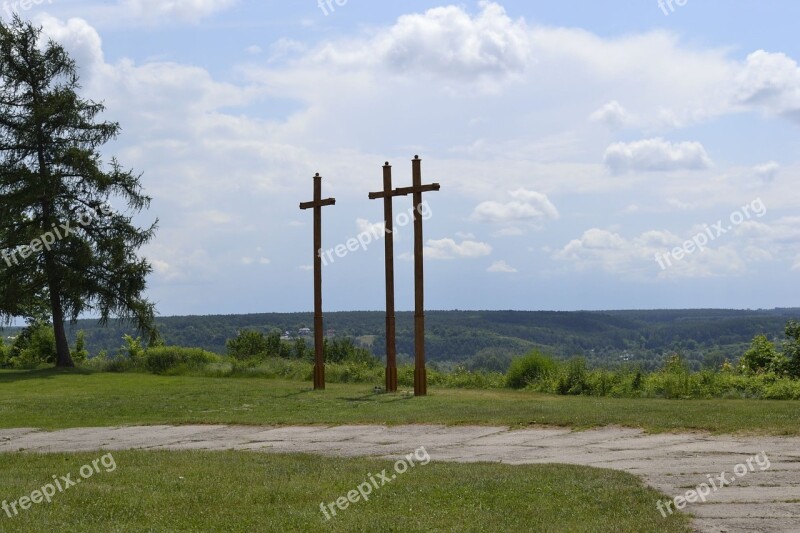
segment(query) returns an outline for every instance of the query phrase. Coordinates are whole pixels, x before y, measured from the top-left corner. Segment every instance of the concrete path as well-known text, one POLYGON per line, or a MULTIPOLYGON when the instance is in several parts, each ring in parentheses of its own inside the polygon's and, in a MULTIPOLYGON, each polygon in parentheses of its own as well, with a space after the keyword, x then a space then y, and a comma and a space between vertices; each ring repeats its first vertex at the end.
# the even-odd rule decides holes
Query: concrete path
MULTIPOLYGON (((696 530, 706 532, 800 532, 800 438, 724 436, 712 436, 700 433, 648 435, 639 430, 612 427, 578 432, 560 428, 513 430, 502 427, 455 427, 414 425, 410 426, 264 427, 221 426, 161 426, 102 428, 80 428, 49 432, 27 429, 0 430, 0 452, 50 452, 136 449, 203 450, 246 450, 266 452, 300 452, 341 456, 371 456, 396 458, 424 446, 434 461, 526 463, 565 463, 622 470, 639 476, 647 483, 671 497, 687 496, 687 491, 700 487, 706 501, 687 504, 684 510, 694 514, 696 530)), ((653 501, 653 513, 659 513, 653 501)))

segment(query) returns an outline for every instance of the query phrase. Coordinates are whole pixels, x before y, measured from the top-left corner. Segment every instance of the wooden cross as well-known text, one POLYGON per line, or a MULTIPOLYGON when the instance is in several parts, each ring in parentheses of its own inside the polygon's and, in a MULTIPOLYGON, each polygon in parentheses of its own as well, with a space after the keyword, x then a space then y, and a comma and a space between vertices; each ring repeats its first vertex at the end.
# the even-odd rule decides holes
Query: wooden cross
POLYGON ((422 215, 422 194, 425 192, 440 191, 440 184, 436 183, 426 185, 422 185, 421 168, 421 161, 417 155, 412 162, 412 187, 398 188, 393 193, 397 195, 404 195, 413 194, 414 218, 414 246, 415 280, 415 358, 414 384, 415 396, 427 396, 427 376, 425 364, 424 290, 423 269, 423 253, 424 249, 422 215))
POLYGON ((386 368, 385 383, 387 392, 397 392, 396 338, 394 288, 393 235, 393 213, 392 198, 398 194, 392 190, 392 180, 391 167, 387 161, 383 168, 383 191, 369 193, 369 199, 384 198, 385 246, 386 305, 386 368))
POLYGON ((318 172, 314 177, 314 201, 299 204, 301 210, 314 208, 314 295, 315 299, 314 316, 315 361, 313 381, 315 390, 321 390, 325 388, 325 373, 324 350, 322 299, 322 247, 321 224, 321 211, 323 206, 335 205, 335 198, 321 199, 321 177, 318 172))

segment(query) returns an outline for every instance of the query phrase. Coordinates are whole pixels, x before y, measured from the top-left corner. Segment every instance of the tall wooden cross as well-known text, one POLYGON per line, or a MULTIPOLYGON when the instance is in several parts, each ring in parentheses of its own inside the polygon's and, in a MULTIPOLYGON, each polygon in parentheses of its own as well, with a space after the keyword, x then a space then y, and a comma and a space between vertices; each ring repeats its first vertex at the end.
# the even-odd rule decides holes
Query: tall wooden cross
POLYGON ((399 195, 392 190, 392 180, 391 167, 387 161, 383 168, 383 191, 369 193, 369 199, 384 198, 385 246, 386 305, 386 366, 385 387, 387 392, 397 392, 397 384, 396 341, 394 288, 393 233, 393 213, 392 198, 399 195))
POLYGON ((321 177, 318 172, 314 177, 314 201, 299 204, 301 210, 314 208, 314 295, 315 299, 314 314, 315 360, 313 381, 315 390, 321 390, 325 388, 325 373, 324 350, 322 299, 322 257, 321 212, 323 206, 335 205, 335 198, 321 199, 321 177))
POLYGON ((424 248, 422 216, 423 206, 422 196, 423 192, 440 191, 440 184, 434 183, 426 185, 422 185, 421 164, 420 156, 416 156, 412 162, 412 187, 398 188, 393 192, 397 195, 413 194, 414 237, 415 287, 415 360, 414 383, 415 396, 427 396, 427 379, 425 355, 424 295, 423 262, 423 252, 424 248))

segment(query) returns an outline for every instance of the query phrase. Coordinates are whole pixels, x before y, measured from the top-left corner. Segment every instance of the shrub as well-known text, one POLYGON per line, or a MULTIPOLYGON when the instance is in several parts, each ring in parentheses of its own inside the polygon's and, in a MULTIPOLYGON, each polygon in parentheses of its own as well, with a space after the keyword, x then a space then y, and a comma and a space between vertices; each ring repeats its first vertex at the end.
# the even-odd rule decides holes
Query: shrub
POLYGON ((349 362, 374 367, 379 364, 379 360, 368 350, 362 347, 356 346, 352 339, 347 337, 330 339, 326 339, 324 343, 324 347, 323 351, 326 361, 336 363, 349 362))
POLYGON ((212 363, 219 363, 220 359, 218 355, 198 348, 189 348, 170 346, 156 347, 148 349, 145 353, 145 367, 151 372, 158 374, 162 374, 170 372, 176 372, 183 369, 194 370, 199 370, 212 363))
POLYGON ((774 344, 765 335, 758 335, 753 339, 750 347, 740 360, 740 365, 745 372, 753 373, 776 372, 781 373, 784 369, 784 363, 782 355, 778 353, 774 344))
POLYGON ((72 357, 73 361, 77 364, 83 364, 88 358, 89 354, 86 348, 85 333, 83 330, 77 331, 76 340, 76 344, 73 350, 72 357))
POLYGON ((786 369, 791 376, 795 378, 800 378, 800 322, 791 319, 787 324, 785 329, 785 333, 788 338, 784 345, 784 355, 787 360, 786 365, 786 369))
POLYGON ((556 386, 556 390, 559 394, 566 395, 579 395, 589 392, 590 388, 587 380, 588 374, 588 370, 586 360, 582 357, 572 359, 568 362, 559 374, 556 386))
POLYGON ((543 378, 545 378, 553 373, 556 368, 556 364, 551 358, 544 355, 537 351, 534 351, 524 357, 513 359, 506 375, 506 383, 508 387, 518 389, 524 388, 543 378))
POLYGON ((137 369, 136 363, 128 357, 122 355, 118 355, 112 358, 98 356, 90 360, 92 362, 91 366, 99 369, 104 372, 119 373, 128 372, 137 369))
POLYGON ((135 338, 127 334, 123 336, 124 344, 119 350, 119 355, 123 357, 127 357, 132 363, 135 366, 141 366, 143 362, 145 351, 142 345, 142 341, 140 337, 135 338))
POLYGON ((41 365, 55 363, 57 355, 55 337, 52 325, 44 322, 38 322, 27 326, 16 339, 11 348, 11 365, 16 368, 35 368, 41 365))
POLYGON ((269 349, 269 343, 267 337, 261 332, 250 330, 241 330, 234 339, 228 340, 226 344, 229 356, 239 360, 254 359, 263 359, 268 355, 269 349))
POLYGON ((10 363, 9 358, 10 360, 10 348, 5 346, 4 339, 0 334, 0 368, 6 368, 10 363))

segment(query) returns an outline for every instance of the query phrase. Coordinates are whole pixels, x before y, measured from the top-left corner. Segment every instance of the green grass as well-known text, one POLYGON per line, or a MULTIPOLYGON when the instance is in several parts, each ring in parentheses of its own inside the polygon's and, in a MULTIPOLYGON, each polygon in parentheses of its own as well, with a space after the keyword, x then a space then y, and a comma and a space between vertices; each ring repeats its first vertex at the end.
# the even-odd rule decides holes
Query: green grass
MULTIPOLYGON (((654 503, 663 496, 645 486, 633 475, 607 470, 561 465, 522 465, 430 463, 417 465, 371 494, 369 501, 358 501, 326 522, 319 503, 332 502, 383 469, 393 472, 393 463, 385 460, 328 458, 303 455, 277 455, 246 452, 119 452, 112 452, 116 469, 112 472, 100 471, 76 486, 54 496, 52 502, 35 505, 12 519, 0 511, 0 530, 12 532, 67 531, 95 532, 150 531, 156 532, 255 531, 546 531, 617 532, 637 531, 688 532, 689 516, 675 514, 664 520, 654 503)), ((76 454, 0 454, 0 498, 12 502, 50 482, 54 474, 78 476, 80 467, 100 457, 100 452, 76 454)))
POLYGON ((265 379, 225 379, 128 373, 123 374, 47 370, 26 372, 0 371, 0 428, 31 427, 50 429, 87 426, 178 424, 298 425, 303 424, 465 424, 522 426, 535 425, 554 425, 578 428, 612 425, 642 428, 652 432, 702 430, 718 433, 747 433, 777 435, 800 435, 800 407, 796 402, 759 400, 667 400, 548 395, 524 391, 492 390, 430 389, 429 396, 421 398, 400 394, 373 395, 370 385, 335 384, 322 391, 311 391, 308 383, 265 379))

